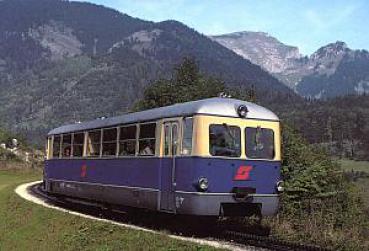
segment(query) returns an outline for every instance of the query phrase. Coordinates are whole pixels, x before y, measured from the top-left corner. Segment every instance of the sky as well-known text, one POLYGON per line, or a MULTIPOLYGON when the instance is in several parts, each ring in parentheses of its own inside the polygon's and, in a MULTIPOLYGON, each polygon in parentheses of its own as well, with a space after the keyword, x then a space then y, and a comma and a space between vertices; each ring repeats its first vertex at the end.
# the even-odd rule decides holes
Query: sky
POLYGON ((363 0, 238 0, 87 0, 87 1, 111 7, 131 16, 146 20, 158 22, 170 19, 177 20, 206 35, 215 35, 241 31, 259 31, 266 32, 286 44, 299 47, 301 53, 306 55, 329 43, 340 41, 346 42, 351 49, 369 49, 369 1, 363 0))

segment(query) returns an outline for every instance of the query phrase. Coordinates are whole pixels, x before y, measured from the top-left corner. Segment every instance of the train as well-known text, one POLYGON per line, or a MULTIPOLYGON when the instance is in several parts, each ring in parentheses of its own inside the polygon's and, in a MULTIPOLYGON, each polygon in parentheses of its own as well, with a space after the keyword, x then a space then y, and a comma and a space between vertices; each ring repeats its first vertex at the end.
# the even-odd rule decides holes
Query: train
POLYGON ((53 129, 48 133, 46 143, 46 157, 43 178, 44 189, 51 194, 111 205, 121 206, 180 215, 213 216, 217 217, 226 216, 275 215, 278 211, 280 192, 284 190, 281 178, 281 143, 280 120, 273 112, 254 103, 228 98, 217 97, 194 101, 106 118, 101 118, 86 122, 66 125, 53 129))

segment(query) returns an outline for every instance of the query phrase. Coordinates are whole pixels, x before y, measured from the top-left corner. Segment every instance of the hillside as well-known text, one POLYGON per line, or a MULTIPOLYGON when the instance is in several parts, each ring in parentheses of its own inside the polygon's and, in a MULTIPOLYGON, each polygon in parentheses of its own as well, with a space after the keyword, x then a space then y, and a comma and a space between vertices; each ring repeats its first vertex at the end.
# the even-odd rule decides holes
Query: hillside
POLYGON ((351 94, 360 94, 369 93, 369 53, 364 50, 352 50, 343 42, 339 41, 327 45, 320 48, 310 56, 304 56, 300 54, 297 47, 286 45, 275 38, 266 33, 258 32, 238 32, 234 33, 210 37, 216 41, 266 70, 299 94, 303 96, 317 99, 324 98, 329 98, 351 94))
POLYGON ((304 103, 300 103, 295 106, 288 106, 278 105, 273 108, 284 122, 290 125, 303 135, 310 143, 324 146, 331 155, 335 155, 341 157, 359 160, 369 160, 369 96, 352 96, 340 97, 324 101, 320 100, 312 100, 304 103))
POLYGON ((196 31, 176 21, 167 21, 156 23, 140 20, 105 7, 87 3, 52 0, 6 0, 0 2, 0 15, 2 19, 0 27, 0 123, 14 130, 24 132, 29 136, 42 134, 52 127, 66 123, 95 118, 101 116, 110 116, 126 112, 141 95, 145 86, 159 78, 170 76, 174 66, 180 63, 184 57, 194 57, 198 63, 202 72, 223 79, 228 86, 235 86, 243 88, 256 88, 260 98, 266 101, 280 93, 296 96, 289 89, 262 69, 196 31))

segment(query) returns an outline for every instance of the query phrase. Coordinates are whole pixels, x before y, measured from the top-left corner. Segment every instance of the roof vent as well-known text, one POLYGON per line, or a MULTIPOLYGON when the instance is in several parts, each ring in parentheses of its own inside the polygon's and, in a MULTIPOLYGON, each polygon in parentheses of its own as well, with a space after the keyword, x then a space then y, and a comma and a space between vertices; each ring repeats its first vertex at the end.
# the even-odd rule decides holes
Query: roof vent
POLYGON ((231 95, 224 92, 220 92, 222 93, 219 93, 219 97, 222 98, 231 98, 232 96, 231 95))

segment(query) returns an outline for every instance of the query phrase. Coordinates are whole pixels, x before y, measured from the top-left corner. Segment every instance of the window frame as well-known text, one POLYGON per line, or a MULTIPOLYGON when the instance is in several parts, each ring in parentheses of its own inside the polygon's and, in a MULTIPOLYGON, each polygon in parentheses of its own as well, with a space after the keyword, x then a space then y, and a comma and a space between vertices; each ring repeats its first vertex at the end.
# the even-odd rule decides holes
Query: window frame
POLYGON ((208 126, 208 134, 209 138, 208 142, 209 146, 208 148, 208 152, 211 157, 226 158, 241 158, 242 156, 243 151, 242 134, 242 130, 243 126, 236 125, 224 123, 220 124, 214 123, 210 123, 208 126), (220 126, 224 128, 225 127, 224 124, 225 124, 231 128, 231 127, 235 127, 236 128, 239 130, 239 151, 237 156, 218 155, 213 155, 211 151, 210 133, 212 125, 213 126, 220 126))
POLYGON ((56 134, 58 135, 53 135, 52 138, 52 149, 51 158, 54 159, 59 159, 61 156, 61 147, 62 143, 61 138, 62 140, 61 134, 56 134), (55 137, 59 137, 59 147, 58 156, 54 156, 54 147, 55 137))
MULTIPOLYGON (((139 123, 120 124, 110 127, 89 129, 87 130, 70 132, 61 134, 50 135, 51 143, 50 159, 76 159, 119 158, 137 158, 154 157, 160 155, 160 132, 158 131, 161 119, 139 123), (122 143, 127 141, 134 141, 134 155, 120 155, 121 143, 122 143), (152 140, 154 153, 142 155, 139 152, 140 143, 145 140, 152 140), (71 153, 70 157, 64 156, 62 152, 63 140, 64 135, 71 135, 71 153), (77 134, 83 135, 82 156, 74 156, 75 135, 79 135, 77 134), (142 127, 149 124, 154 127, 154 133, 153 137, 139 139, 142 127), (134 138, 131 139, 121 140, 122 129, 127 127, 134 127, 135 131, 134 138), (104 143, 110 143, 108 142, 116 144, 116 150, 114 155, 103 155, 104 143), (104 141, 104 132, 110 129, 115 129, 117 133, 115 141, 104 141), (58 149, 58 156, 53 157, 54 145, 54 139, 59 139, 58 149), (93 156, 89 149, 90 146, 100 147, 93 156), (91 133, 100 133, 98 142, 96 137, 94 142, 91 139, 91 133)), ((178 123, 179 129, 178 133, 181 133, 181 125, 178 123)), ((82 144, 76 144, 79 146, 82 144)))
POLYGON ((100 158, 107 158, 116 157, 118 153, 119 147, 118 148, 119 138, 120 134, 119 136, 120 127, 108 127, 104 128, 101 128, 101 139, 100 158), (115 143, 115 154, 113 155, 104 155, 103 153, 104 143, 115 143), (104 141, 104 131, 107 130, 112 130, 110 129, 115 129, 116 131, 116 137, 115 141, 104 141))
POLYGON ((118 146, 117 157, 120 158, 128 158, 137 157, 138 150, 138 141, 137 143, 138 138, 139 124, 137 123, 134 123, 130 124, 126 124, 118 126, 119 130, 118 135, 119 133, 118 140, 118 146), (120 153, 121 147, 121 143, 123 142, 132 141, 134 140, 135 142, 135 151, 134 155, 121 155, 120 153), (135 138, 133 139, 129 139, 121 140, 122 128, 126 128, 127 127, 135 127, 135 138))
POLYGON ((61 139, 60 154, 60 158, 63 159, 68 159, 72 158, 72 153, 73 149, 72 151, 73 139, 73 133, 63 133, 65 134, 61 134, 61 139), (69 156, 64 156, 64 137, 66 136, 70 136, 71 138, 70 145, 69 143, 70 151, 69 156))
MULTIPOLYGON (((97 128, 99 129, 93 129, 86 131, 85 140, 86 147, 85 145, 86 151, 84 157, 87 158, 101 158, 102 156, 102 137, 103 135, 102 130, 104 129, 100 128, 97 128), (88 143, 89 138, 89 134, 92 132, 98 132, 96 131, 100 131, 99 151, 98 155, 90 155, 88 147, 89 147, 89 141, 88 143)), ((92 143, 90 144, 93 145, 99 145, 96 143, 97 144, 92 143)))
POLYGON ((180 156, 191 156, 193 155, 194 141, 194 117, 192 116, 188 116, 190 117, 183 117, 180 122, 179 124, 180 128, 180 142, 181 140, 180 147, 180 156), (185 141, 184 132, 185 134, 185 120, 187 119, 191 119, 191 149, 189 153, 187 154, 183 154, 183 149, 184 149, 183 145, 185 141))
POLYGON ((160 134, 159 145, 160 151, 157 153, 162 157, 168 157, 170 158, 183 156, 181 155, 182 147, 182 117, 178 117, 180 118, 174 118, 164 119, 160 124, 159 132, 160 134), (177 127, 176 133, 177 131, 177 138, 176 151, 174 154, 173 149, 173 130, 174 126, 177 127), (169 128, 169 130, 167 134, 166 129, 169 128), (169 149, 165 147, 170 146, 169 149), (168 152, 165 151, 168 150, 168 152))
POLYGON ((258 127, 252 126, 245 126, 244 129, 244 147, 245 155, 246 159, 251 160, 260 160, 271 161, 275 160, 276 156, 276 147, 275 132, 272 128, 257 126, 258 127), (247 130, 248 128, 253 129, 261 128, 259 129, 263 130, 269 130, 272 132, 272 136, 273 142, 272 141, 273 149, 273 154, 272 158, 253 158, 248 156, 247 153, 247 130))
POLYGON ((139 157, 150 157, 157 156, 158 152, 158 149, 157 142, 161 140, 159 139, 158 138, 159 134, 158 133, 158 120, 154 120, 156 121, 149 121, 137 124, 138 128, 137 127, 136 145, 136 156, 139 157), (140 154, 140 140, 151 140, 153 139, 155 140, 154 147, 154 153, 151 155, 144 155, 140 154), (155 134, 153 138, 144 138, 140 139, 141 130, 141 126, 143 125, 147 125, 148 124, 155 124, 155 134))
POLYGON ((72 138, 72 150, 71 157, 75 159, 81 158, 85 157, 85 148, 86 132, 84 131, 79 131, 77 132, 73 132, 72 135, 73 135, 72 138), (76 144, 74 143, 75 141, 75 137, 76 139, 75 135, 77 134, 82 134, 83 138, 82 144, 76 144), (82 152, 80 156, 75 156, 75 149, 74 147, 75 145, 80 146, 82 146, 82 152))

